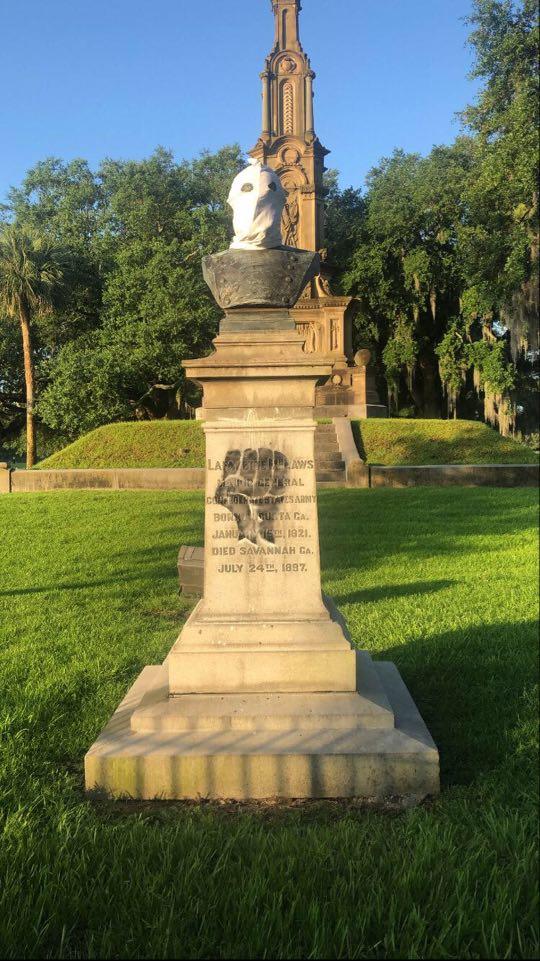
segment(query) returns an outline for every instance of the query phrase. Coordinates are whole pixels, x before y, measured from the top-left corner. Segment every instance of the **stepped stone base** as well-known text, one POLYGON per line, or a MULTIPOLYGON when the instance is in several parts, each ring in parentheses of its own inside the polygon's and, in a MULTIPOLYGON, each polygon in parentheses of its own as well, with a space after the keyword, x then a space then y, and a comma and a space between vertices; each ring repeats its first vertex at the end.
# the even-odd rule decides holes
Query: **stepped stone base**
POLYGON ((344 632, 344 621, 330 598, 325 598, 319 616, 275 616, 272 622, 265 623, 252 616, 219 617, 208 615, 204 600, 199 603, 188 619, 180 636, 167 656, 170 695, 266 693, 298 693, 353 692, 356 687, 356 654, 344 632))
POLYGON ((384 798, 406 796, 418 801, 439 791, 439 755, 431 737, 394 664, 372 662, 367 654, 358 654, 358 691, 351 694, 292 695, 284 694, 169 696, 168 665, 145 668, 85 759, 86 789, 116 798, 163 800, 207 798, 240 800, 280 798, 384 798))

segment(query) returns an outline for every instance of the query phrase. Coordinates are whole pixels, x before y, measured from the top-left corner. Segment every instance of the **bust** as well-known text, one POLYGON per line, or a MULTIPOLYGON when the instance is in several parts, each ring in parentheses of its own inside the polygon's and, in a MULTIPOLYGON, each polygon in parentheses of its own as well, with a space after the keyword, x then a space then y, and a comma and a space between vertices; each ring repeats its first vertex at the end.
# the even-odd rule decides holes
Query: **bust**
MULTIPOLYGON (((203 258, 203 275, 217 302, 227 312, 229 324, 232 313, 250 308, 273 308, 279 313, 278 319, 285 329, 294 328, 294 322, 287 312, 296 302, 302 291, 320 268, 320 259, 318 254, 282 244, 281 223, 286 197, 278 174, 254 159, 233 181, 227 203, 232 207, 235 236, 229 250, 203 258)), ((247 329, 252 321, 260 326, 260 319, 251 310, 249 319, 244 317, 239 320, 242 329, 247 329)), ((225 329, 223 320, 220 330, 225 329)))

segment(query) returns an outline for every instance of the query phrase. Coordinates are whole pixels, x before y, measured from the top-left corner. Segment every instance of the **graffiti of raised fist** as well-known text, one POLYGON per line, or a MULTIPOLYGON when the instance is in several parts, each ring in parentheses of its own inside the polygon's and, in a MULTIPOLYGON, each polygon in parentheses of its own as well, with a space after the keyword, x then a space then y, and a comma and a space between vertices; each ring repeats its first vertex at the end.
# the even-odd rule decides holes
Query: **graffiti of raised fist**
POLYGON ((216 490, 215 501, 233 513, 238 526, 239 539, 248 539, 254 544, 264 541, 274 543, 274 524, 277 508, 283 498, 289 467, 288 459, 283 453, 266 448, 233 450, 227 452, 223 469, 223 477, 216 490))

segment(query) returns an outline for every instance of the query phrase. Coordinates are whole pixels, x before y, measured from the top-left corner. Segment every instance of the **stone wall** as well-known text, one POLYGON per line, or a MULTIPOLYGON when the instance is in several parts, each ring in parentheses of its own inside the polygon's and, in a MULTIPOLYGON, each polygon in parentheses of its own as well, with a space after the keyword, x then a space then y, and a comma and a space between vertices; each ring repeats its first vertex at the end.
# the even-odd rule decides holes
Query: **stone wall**
POLYGON ((398 488, 416 486, 463 486, 476 487, 483 486, 506 487, 537 487, 539 482, 539 465, 491 465, 436 465, 430 466, 370 467, 370 488, 389 487, 398 488))
MULTIPOLYGON (((9 493, 85 489, 132 490, 203 490, 205 485, 205 472, 203 468, 109 469, 70 470, 66 469, 33 471, 0 469, 0 494, 9 493)), ((376 488, 385 487, 400 488, 418 486, 450 486, 537 487, 539 483, 539 465, 450 465, 385 467, 369 466, 351 457, 347 461, 347 487, 376 488)))
POLYGON ((0 471, 0 492, 27 492, 78 489, 147 490, 187 490, 191 489, 204 490, 205 470, 201 468, 161 468, 149 469, 124 469, 78 469, 34 470, 30 471, 20 470, 11 471, 11 478, 1 475, 10 475, 10 471, 0 471))

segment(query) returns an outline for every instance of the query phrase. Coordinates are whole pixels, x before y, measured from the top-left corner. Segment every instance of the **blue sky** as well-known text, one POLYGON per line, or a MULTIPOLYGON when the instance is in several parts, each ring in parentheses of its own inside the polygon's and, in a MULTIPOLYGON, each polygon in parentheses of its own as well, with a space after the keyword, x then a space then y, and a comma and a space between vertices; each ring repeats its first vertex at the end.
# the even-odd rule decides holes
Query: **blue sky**
MULTIPOLYGON (((21 180, 29 166, 48 156, 85 157, 95 167, 103 157, 142 158, 160 144, 173 150, 179 160, 236 141, 246 150, 254 144, 260 131, 260 70, 274 38, 270 0, 33 0, 0 0, 3 93, 0 103, 0 197, 21 180)), ((471 50, 465 46, 468 29, 460 19, 470 11, 471 0, 303 0, 301 36, 316 73, 316 129, 323 143, 332 151, 327 163, 341 171, 341 185, 361 186, 368 169, 396 146, 425 153, 435 144, 452 141, 460 129, 453 115, 474 97, 476 86, 466 78, 471 66, 471 50)))

